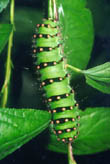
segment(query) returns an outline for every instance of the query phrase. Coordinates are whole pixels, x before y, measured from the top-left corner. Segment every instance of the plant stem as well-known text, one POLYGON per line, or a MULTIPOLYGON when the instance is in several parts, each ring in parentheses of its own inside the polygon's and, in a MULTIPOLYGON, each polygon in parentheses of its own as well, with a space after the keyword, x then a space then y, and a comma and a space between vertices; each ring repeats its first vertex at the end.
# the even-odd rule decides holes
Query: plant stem
POLYGON ((83 71, 80 69, 75 67, 68 64, 66 64, 66 68, 70 68, 71 69, 75 72, 78 73, 83 74, 83 71))
POLYGON ((77 164, 75 160, 74 159, 72 150, 72 146, 71 143, 68 143, 68 164, 77 164))
POLYGON ((48 0, 48 18, 52 18, 53 17, 52 8, 52 0, 48 0))
POLYGON ((57 20, 58 18, 58 16, 56 4, 56 0, 48 0, 48 18, 50 18, 54 20, 57 20))
POLYGON ((13 40, 14 26, 14 0, 11 0, 10 7, 10 23, 12 24, 13 28, 13 29, 9 37, 8 46, 7 57, 6 61, 5 78, 3 86, 1 92, 2 94, 1 107, 5 107, 7 103, 8 99, 9 90, 9 86, 11 77, 11 72, 12 66, 11 59, 11 55, 13 40))

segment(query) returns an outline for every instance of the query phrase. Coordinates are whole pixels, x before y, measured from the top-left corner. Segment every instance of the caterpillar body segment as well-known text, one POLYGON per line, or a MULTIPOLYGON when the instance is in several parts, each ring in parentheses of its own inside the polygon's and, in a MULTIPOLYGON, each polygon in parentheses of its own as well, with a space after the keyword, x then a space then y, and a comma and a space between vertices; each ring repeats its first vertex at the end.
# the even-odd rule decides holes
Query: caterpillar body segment
POLYGON ((53 131, 58 138, 58 140, 64 142, 68 143, 69 142, 73 142, 75 138, 76 139, 79 132, 78 133, 78 128, 79 124, 78 121, 79 117, 78 112, 78 107, 74 98, 74 93, 69 83, 70 83, 70 77, 65 68, 65 64, 63 56, 62 40, 61 35, 59 23, 57 20, 48 19, 44 19, 43 24, 38 24, 37 27, 36 34, 33 35, 34 41, 33 51, 35 58, 36 56, 36 61, 35 63, 37 71, 39 71, 40 75, 41 85, 45 93, 45 101, 49 107, 49 111, 52 115, 52 119, 51 123, 53 124, 53 131))

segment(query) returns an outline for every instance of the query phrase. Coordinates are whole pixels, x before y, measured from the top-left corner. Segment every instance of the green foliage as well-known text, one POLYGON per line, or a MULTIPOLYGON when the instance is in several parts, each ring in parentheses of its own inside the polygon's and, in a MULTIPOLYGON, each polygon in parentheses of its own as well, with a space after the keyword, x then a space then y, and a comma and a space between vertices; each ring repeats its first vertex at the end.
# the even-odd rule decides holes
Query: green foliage
MULTIPOLYGON (((58 0, 58 6, 62 5, 64 10, 64 16, 60 14, 61 25, 63 29, 62 33, 64 37, 64 54, 67 58, 67 63, 71 65, 81 69, 85 69, 88 64, 90 59, 94 36, 92 18, 91 13, 89 9, 85 8, 87 4, 86 0, 58 0)), ((0 159, 2 159, 6 156, 14 151, 47 128, 50 120, 50 115, 46 112, 37 110, 27 109, 2 109, 1 107, 0 112, 0 148, 0 159)), ((110 147, 110 108, 100 108, 87 108, 84 112, 80 111, 81 118, 80 123, 81 124, 79 129, 80 133, 79 137, 75 141, 73 145, 74 149, 74 154, 81 155, 87 154, 91 154, 109 149, 110 147)), ((31 40, 32 29, 36 23, 41 23, 40 20, 42 18, 41 11, 35 11, 32 7, 26 8, 16 8, 15 22, 16 26, 16 41, 20 40, 20 44, 21 43, 29 44, 29 39, 31 40)), ((99 90, 104 93, 110 93, 110 62, 98 66, 81 72, 85 75, 87 84, 99 90)), ((90 8, 94 9, 93 13, 95 17, 95 23, 96 33, 102 36, 108 36, 109 31, 108 24, 104 25, 106 20, 104 16, 107 16, 110 11, 108 5, 104 11, 104 15, 102 11, 104 7, 99 4, 103 4, 104 1, 98 0, 97 4, 95 0, 88 0, 90 8), (103 21, 101 20, 103 15, 103 21), (101 30, 99 29, 101 26, 101 30)), ((13 27, 8 24, 0 24, 0 53, 2 52, 8 40, 13 27)), ((66 145, 61 143, 56 140, 56 136, 52 133, 50 137, 50 142, 47 149, 58 152, 67 153, 67 149, 66 145)), ((0 13, 7 5, 10 0, 0 0, 0 13)), ((2 22, 6 21, 10 14, 7 12, 5 17, 0 18, 2 22)), ((85 91, 82 87, 82 92, 83 96, 89 96, 89 92, 88 95, 85 95, 85 91)), ((14 45, 17 52, 19 45, 14 45)), ((75 74, 72 73, 74 79, 77 80, 75 74)), ((93 61, 93 64, 97 65, 97 61, 93 61)), ((98 62, 101 58, 99 55, 98 62)), ((106 56, 104 52, 103 56, 106 56)), ((38 95, 39 98, 39 92, 38 95)))
POLYGON ((27 142, 40 133, 46 128, 48 127, 50 120, 50 115, 48 112, 40 111, 42 110, 26 109, 12 109, 0 108, 0 160, 20 147, 27 142))
POLYGON ((1 53, 5 46, 9 38, 9 36, 12 30, 12 25, 10 24, 0 24, 0 53, 1 53))
POLYGON ((67 8, 71 7, 69 8, 80 10, 86 6, 87 2, 87 0, 82 0, 76 1, 78 0, 74 0, 64 1, 60 0, 56 3, 62 4, 65 8, 67 5, 67 8))
MULTIPOLYGON (((74 66, 78 68, 85 69, 89 61, 91 55, 91 51, 93 44, 93 40, 94 36, 93 31, 93 25, 91 13, 89 9, 85 8, 85 0, 78 1, 74 0, 67 2, 69 1, 62 1, 64 2, 59 1, 63 6, 64 14, 65 12, 64 19, 61 19, 62 26, 64 26, 64 30, 63 32, 65 37, 64 48, 64 53, 67 58, 67 63, 74 66), (73 59, 74 57, 74 61, 73 59)), ((73 72, 72 73, 73 75, 73 72)), ((73 77, 74 79, 74 76, 73 77)))
POLYGON ((6 8, 9 2, 9 0, 0 0, 0 12, 2 12, 2 10, 6 8))
MULTIPOLYGON (((87 108, 84 112, 80 111, 80 115, 81 117, 80 122, 80 126, 79 128, 80 134, 73 144, 74 152, 74 154, 78 155, 91 154, 109 149, 110 147, 110 118, 110 108, 100 108, 96 107, 98 108, 87 108)), ((58 142, 55 135, 51 134, 50 144, 48 146, 49 150, 55 151, 58 152, 67 153, 67 149, 66 145, 58 142)))
POLYGON ((87 70, 81 70, 77 68, 70 65, 68 65, 68 68, 72 69, 74 71, 79 74, 83 74, 84 75, 86 79, 86 83, 93 87, 94 88, 104 93, 110 94, 110 62, 106 62, 108 63, 105 63, 101 65, 91 68, 87 70))
POLYGON ((84 71, 83 72, 85 75, 87 84, 88 84, 95 88, 104 93, 106 93, 110 94, 110 62, 106 62, 108 63, 105 63, 101 65, 95 67, 84 71))

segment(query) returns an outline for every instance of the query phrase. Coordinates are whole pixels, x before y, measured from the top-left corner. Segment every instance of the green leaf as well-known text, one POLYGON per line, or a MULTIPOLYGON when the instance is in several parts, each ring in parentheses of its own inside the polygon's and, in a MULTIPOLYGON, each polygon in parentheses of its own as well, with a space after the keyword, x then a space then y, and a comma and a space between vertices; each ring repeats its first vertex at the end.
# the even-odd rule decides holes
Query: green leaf
POLYGON ((94 35, 93 32, 93 25, 91 13, 89 10, 89 9, 84 8, 86 1, 84 0, 77 1, 75 0, 71 0, 67 1, 58 1, 61 2, 64 10, 64 18, 61 19, 61 23, 63 24, 62 28, 64 29, 62 31, 64 36, 64 54, 66 55, 67 59, 67 63, 71 65, 81 69, 85 69, 89 61, 92 48, 94 35))
POLYGON ((2 12, 4 8, 6 8, 9 2, 9 0, 0 0, 0 12, 2 12))
POLYGON ((67 5, 69 7, 70 5, 70 8, 73 8, 78 10, 79 8, 79 10, 85 7, 87 2, 87 0, 78 0, 80 1, 76 0, 72 0, 66 1, 58 0, 58 3, 61 4, 66 7, 67 5))
POLYGON ((8 24, 0 24, 0 53, 1 53, 7 42, 9 38, 9 36, 12 30, 12 25, 8 24))
POLYGON ((30 140, 34 137, 38 135, 40 133, 46 128, 47 128, 50 121, 50 114, 47 112, 38 110, 30 109, 5 109, 1 108, 0 111, 0 160, 14 151, 30 140))
POLYGON ((110 94, 110 62, 105 63, 103 64, 90 69, 83 71, 84 75, 85 75, 87 84, 88 84, 93 87, 104 93, 106 93, 110 94))
MULTIPOLYGON (((100 108, 96 107, 98 108, 87 108, 84 112, 80 111, 80 117, 81 115, 79 131, 80 133, 78 137, 73 144, 73 146, 74 154, 78 155, 91 154, 99 152, 106 150, 110 148, 110 112, 110 108, 100 108)), ((62 143, 58 142, 55 135, 53 134, 51 134, 50 140, 50 144, 48 145, 48 149, 54 151, 58 152, 67 153, 67 145, 62 143)))

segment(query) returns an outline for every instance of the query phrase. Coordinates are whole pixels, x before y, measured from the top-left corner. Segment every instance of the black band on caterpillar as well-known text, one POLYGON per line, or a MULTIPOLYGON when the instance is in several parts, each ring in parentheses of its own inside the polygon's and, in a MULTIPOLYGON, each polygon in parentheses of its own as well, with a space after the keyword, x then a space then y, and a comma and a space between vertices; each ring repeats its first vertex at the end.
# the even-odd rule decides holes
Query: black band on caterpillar
POLYGON ((62 45, 60 44, 55 47, 54 48, 50 47, 41 47, 35 48, 33 49, 33 53, 41 52, 46 51, 53 51, 51 50, 56 49, 62 45))
POLYGON ((39 38, 48 38, 53 37, 61 35, 59 33, 54 35, 44 34, 34 34, 33 37, 34 39, 39 38))
MULTIPOLYGON (((53 78, 44 80, 41 84, 41 86, 45 86, 53 83, 54 82, 59 82, 63 80, 68 77, 69 77, 69 74, 65 74, 67 75, 63 77, 53 78)), ((72 92, 73 94, 73 91, 72 92)))
POLYGON ((71 106, 67 106, 69 107, 61 107, 49 110, 50 113, 58 113, 63 112, 67 110, 71 110, 75 107, 71 106))
POLYGON ((66 98, 72 94, 69 93, 68 93, 61 95, 53 96, 47 99, 48 102, 57 101, 61 99, 62 99, 66 98))
POLYGON ((58 64, 64 60, 64 58, 61 58, 61 60, 57 62, 55 61, 51 62, 41 63, 41 64, 36 66, 37 68, 38 69, 47 68, 45 67, 54 66, 57 64, 58 64))

